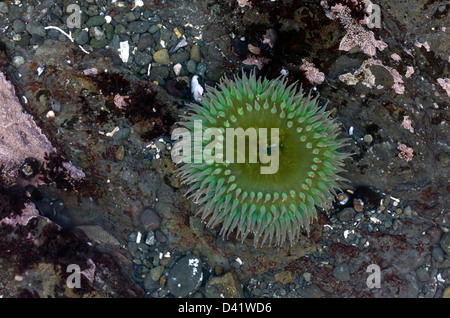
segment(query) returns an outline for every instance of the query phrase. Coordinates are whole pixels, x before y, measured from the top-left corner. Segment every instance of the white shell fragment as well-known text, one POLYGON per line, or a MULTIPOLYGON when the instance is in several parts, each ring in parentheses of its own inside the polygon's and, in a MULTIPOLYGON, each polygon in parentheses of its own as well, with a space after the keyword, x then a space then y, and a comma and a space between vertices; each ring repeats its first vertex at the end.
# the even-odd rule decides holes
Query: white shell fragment
POLYGON ((195 101, 200 102, 201 102, 202 97, 204 89, 203 88, 199 83, 198 80, 198 75, 194 75, 191 80, 191 92, 195 101))
POLYGON ((128 41, 122 41, 124 42, 120 42, 119 55, 123 62, 126 63, 128 62, 129 56, 129 46, 128 41))

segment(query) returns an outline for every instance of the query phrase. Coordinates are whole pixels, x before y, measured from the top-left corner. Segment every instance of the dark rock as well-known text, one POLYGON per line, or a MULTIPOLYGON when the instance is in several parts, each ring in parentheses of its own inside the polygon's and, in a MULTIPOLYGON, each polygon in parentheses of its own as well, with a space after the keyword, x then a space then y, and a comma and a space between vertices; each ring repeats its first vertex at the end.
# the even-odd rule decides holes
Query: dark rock
POLYGON ((186 67, 188 71, 189 72, 193 74, 197 73, 196 72, 197 67, 197 63, 193 60, 190 60, 186 63, 186 67))
POLYGON ((352 208, 345 208, 337 213, 337 218, 342 222, 348 222, 352 221, 356 213, 356 211, 352 208))
POLYGON ((151 275, 146 275, 145 279, 144 280, 144 287, 147 292, 151 292, 159 288, 160 287, 159 282, 156 281, 152 279, 151 275))
POLYGON ((80 45, 83 45, 89 42, 89 35, 87 31, 83 30, 81 30, 74 38, 75 42, 80 45))
POLYGON ((416 271, 416 273, 417 279, 422 282, 426 282, 429 281, 430 277, 428 271, 422 268, 421 268, 416 271))
POLYGON ((106 20, 104 16, 93 16, 86 21, 86 25, 87 27, 100 26, 106 23, 106 20))
POLYGON ((246 38, 236 37, 232 40, 232 45, 233 51, 235 54, 243 57, 247 56, 250 52, 248 48, 248 45, 245 39, 246 38))
POLYGON ((152 56, 151 55, 144 52, 138 51, 135 54, 135 60, 136 64, 143 66, 147 66, 152 60, 152 56))
POLYGON ((143 210, 140 216, 140 220, 143 227, 148 231, 153 231, 160 227, 160 218, 159 216, 154 210, 150 209, 146 209, 144 210, 143 210))
POLYGON ((307 287, 297 289, 297 291, 298 295, 302 298, 319 298, 324 297, 325 294, 324 293, 319 287, 313 284, 311 285, 305 286, 307 287))
POLYGON ((90 40, 90 43, 91 47, 95 49, 103 48, 108 44, 108 40, 106 38, 104 39, 98 40, 94 38, 90 40))
POLYGON ((438 262, 443 262, 444 260, 444 253, 442 249, 439 245, 434 245, 431 254, 434 259, 438 262))
POLYGON ((129 30, 135 33, 144 33, 148 30, 150 26, 150 22, 146 21, 134 21, 129 24, 129 30))
POLYGON ((107 23, 105 23, 102 27, 105 32, 106 36, 107 39, 110 40, 113 38, 114 32, 114 28, 111 24, 107 23))
POLYGON ((337 264, 333 271, 333 276, 339 281, 349 281, 350 279, 350 274, 348 265, 346 263, 337 264))
POLYGON ((152 81, 162 81, 169 76, 170 71, 169 67, 161 65, 162 66, 154 66, 151 68, 150 79, 152 81))
POLYGON ((155 237, 157 241, 161 243, 165 243, 167 241, 167 237, 166 236, 162 231, 158 230, 155 233, 155 237))
POLYGON ((45 37, 46 35, 46 31, 43 25, 39 22, 35 21, 30 21, 26 26, 26 30, 32 35, 37 35, 41 37, 45 37))
POLYGON ((198 257, 193 255, 188 255, 190 256, 185 256, 178 260, 172 268, 168 271, 167 278, 167 287, 170 292, 176 297, 186 297, 192 294, 197 291, 201 284, 203 279, 202 268, 202 261, 198 257))
POLYGON ((140 51, 142 51, 148 48, 152 47, 155 41, 152 35, 148 33, 145 33, 140 36, 139 41, 137 48, 140 51))
POLYGON ((172 54, 170 57, 170 59, 173 64, 182 63, 188 60, 189 58, 189 53, 187 52, 179 52, 172 54))
POLYGON ((21 20, 20 19, 16 19, 15 21, 14 19, 13 26, 14 32, 18 34, 19 33, 23 33, 21 32, 25 31, 26 27, 25 23, 21 20))
POLYGON ((11 4, 9 6, 8 15, 8 19, 11 21, 13 21, 22 17, 24 6, 19 6, 11 4))
POLYGON ((166 90, 172 95, 179 98, 185 99, 189 98, 190 94, 190 90, 189 86, 187 82, 183 80, 172 79, 167 82, 166 86, 166 90))
POLYGON ((443 234, 440 240, 440 245, 442 249, 447 255, 448 256, 450 256, 450 232, 447 232, 443 234))

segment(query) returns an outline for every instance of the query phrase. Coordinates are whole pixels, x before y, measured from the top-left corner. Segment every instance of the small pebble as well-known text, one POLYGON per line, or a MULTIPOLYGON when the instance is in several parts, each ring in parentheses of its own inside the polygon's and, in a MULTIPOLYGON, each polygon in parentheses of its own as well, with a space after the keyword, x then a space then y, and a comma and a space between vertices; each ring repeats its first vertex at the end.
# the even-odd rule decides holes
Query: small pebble
POLYGON ((156 51, 153 55, 153 60, 158 63, 164 65, 169 65, 171 62, 168 51, 167 49, 163 49, 156 51))
POLYGON ((143 227, 148 231, 153 231, 160 227, 160 218, 158 214, 155 211, 151 209, 146 209, 144 210, 143 210, 140 216, 140 220, 143 227))
POLYGON ((125 153, 124 146, 122 145, 117 149, 116 154, 116 159, 120 161, 124 159, 125 153))
POLYGON ((190 54, 190 59, 196 61, 198 63, 202 62, 201 61, 201 56, 200 47, 198 45, 194 45, 191 47, 190 54))
POLYGON ((373 138, 372 135, 368 134, 366 134, 363 139, 365 143, 369 144, 373 142, 373 138))

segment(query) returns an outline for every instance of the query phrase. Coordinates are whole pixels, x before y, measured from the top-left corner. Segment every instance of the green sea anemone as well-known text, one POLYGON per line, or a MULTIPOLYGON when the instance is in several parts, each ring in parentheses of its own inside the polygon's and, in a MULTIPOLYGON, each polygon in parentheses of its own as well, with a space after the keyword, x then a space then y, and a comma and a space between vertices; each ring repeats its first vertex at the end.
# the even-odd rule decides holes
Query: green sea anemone
POLYGON ((345 139, 337 138, 341 128, 330 116, 330 111, 318 106, 317 97, 313 99, 294 84, 287 86, 287 80, 282 77, 272 80, 257 78, 254 73, 249 76, 243 75, 232 80, 224 78, 216 89, 208 87, 200 105, 192 104, 180 123, 194 137, 190 139, 185 135, 183 139, 193 146, 195 159, 201 159, 201 152, 196 152, 195 139, 206 133, 209 137, 201 139, 201 149, 208 149, 218 160, 187 160, 177 171, 183 183, 190 185, 186 195, 202 207, 197 211, 210 228, 222 223, 221 233, 225 238, 236 229, 236 237, 243 241, 251 232, 254 236, 254 243, 263 245, 266 241, 281 244, 287 240, 292 244, 298 241, 303 228, 309 233, 311 223, 317 216, 316 207, 328 209, 343 178, 337 174, 343 170, 343 161, 348 155, 337 150, 345 145, 345 139), (222 134, 228 133, 227 128, 242 129, 244 136, 229 139, 210 133, 213 127, 222 134), (258 154, 251 142, 250 128, 258 133, 260 159, 255 162, 253 155, 258 154), (275 154, 278 161, 270 163, 275 169, 270 173, 262 173, 264 167, 269 168, 267 157, 275 154), (244 150, 236 149, 240 139, 250 144, 244 150), (260 135, 266 127, 272 138, 260 135), (245 161, 233 161, 234 153, 245 161))

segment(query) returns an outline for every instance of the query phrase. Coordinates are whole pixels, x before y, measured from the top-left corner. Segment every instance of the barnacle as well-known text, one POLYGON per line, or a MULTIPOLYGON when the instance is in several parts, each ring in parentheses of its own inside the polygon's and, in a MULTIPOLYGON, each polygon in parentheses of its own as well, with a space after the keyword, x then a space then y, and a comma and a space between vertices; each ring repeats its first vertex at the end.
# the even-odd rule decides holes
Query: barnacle
MULTIPOLYGON (((298 91, 295 83, 287 86, 287 80, 282 77, 272 80, 257 78, 253 73, 248 76, 244 74, 233 79, 224 78, 217 88, 208 87, 200 105, 192 104, 180 124, 186 128, 193 136, 198 135, 198 123, 203 134, 214 128, 223 133, 230 127, 245 133, 243 138, 250 141, 250 129, 254 128, 260 138, 263 131, 259 128, 278 129, 278 137, 275 133, 262 151, 268 155, 273 151, 277 152, 278 166, 274 173, 262 173, 262 169, 268 168, 267 162, 260 159, 255 162, 251 156, 258 151, 248 146, 243 153, 237 149, 238 141, 228 148, 226 144, 221 147, 216 147, 212 153, 221 150, 224 154, 216 157, 228 160, 201 161, 196 160, 185 163, 177 170, 182 182, 190 186, 186 195, 200 206, 198 213, 210 228, 222 223, 221 234, 227 238, 235 229, 237 238, 243 240, 252 232, 255 245, 267 242, 281 244, 287 240, 292 244, 298 240, 303 229, 309 232, 311 223, 317 216, 316 207, 325 208, 329 207, 336 190, 344 179, 339 174, 343 170, 343 161, 349 155, 338 150, 346 144, 346 139, 339 139, 340 128, 325 107, 319 107, 317 101, 300 89, 298 91), (228 154, 231 150, 246 160, 229 161, 228 154)), ((212 140, 202 139, 202 148, 208 147, 212 140)), ((258 144, 259 148, 264 148, 264 144, 258 144)))

